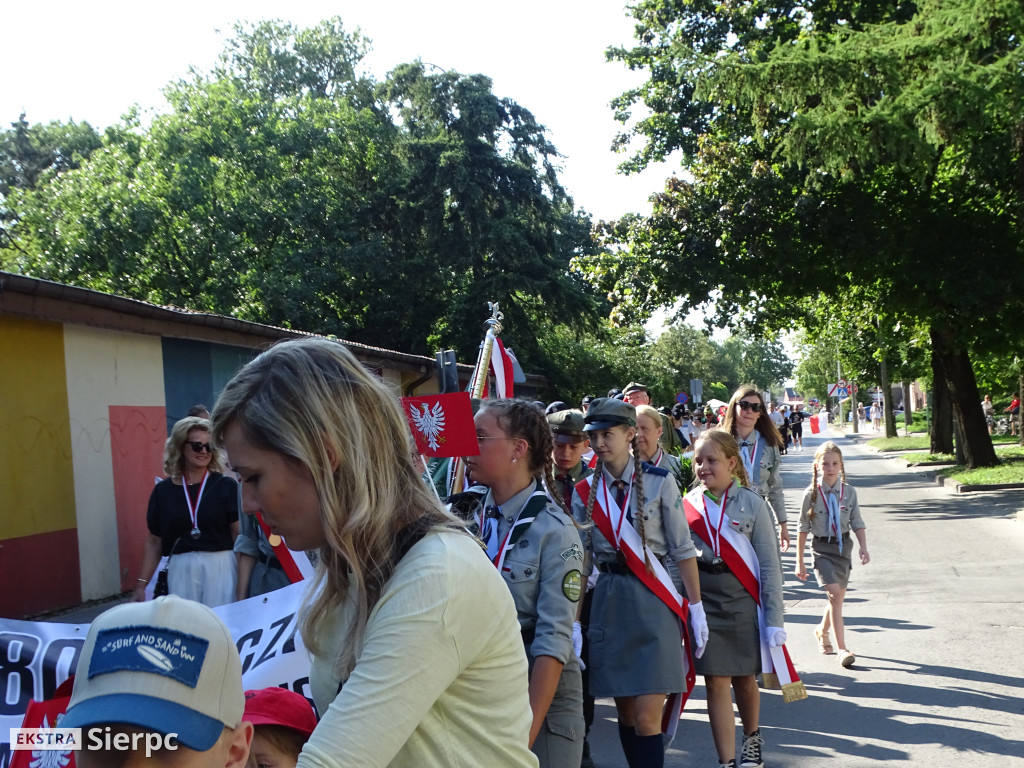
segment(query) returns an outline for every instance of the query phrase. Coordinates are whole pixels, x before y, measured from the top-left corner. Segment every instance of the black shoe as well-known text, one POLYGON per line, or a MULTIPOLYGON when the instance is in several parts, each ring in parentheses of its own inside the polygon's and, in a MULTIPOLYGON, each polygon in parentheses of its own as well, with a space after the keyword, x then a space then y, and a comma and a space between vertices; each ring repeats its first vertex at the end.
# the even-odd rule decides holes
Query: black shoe
POLYGON ((744 736, 739 763, 740 768, 763 768, 762 751, 763 739, 758 729, 748 736, 744 736))

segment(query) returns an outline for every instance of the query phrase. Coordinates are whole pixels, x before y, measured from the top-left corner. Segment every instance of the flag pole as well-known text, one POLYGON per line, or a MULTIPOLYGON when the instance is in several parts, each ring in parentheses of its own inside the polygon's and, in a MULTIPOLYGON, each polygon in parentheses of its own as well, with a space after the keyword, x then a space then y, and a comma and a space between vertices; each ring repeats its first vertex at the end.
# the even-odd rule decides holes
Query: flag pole
MULTIPOLYGON (((476 365, 470 387, 470 398, 480 398, 486 384, 492 356, 495 337, 501 332, 503 316, 497 302, 488 302, 488 308, 492 316, 485 321, 487 328, 485 336, 481 344, 476 365)), ((462 457, 458 457, 453 462, 450 474, 449 493, 453 494, 463 492, 465 483, 465 463, 462 457)))

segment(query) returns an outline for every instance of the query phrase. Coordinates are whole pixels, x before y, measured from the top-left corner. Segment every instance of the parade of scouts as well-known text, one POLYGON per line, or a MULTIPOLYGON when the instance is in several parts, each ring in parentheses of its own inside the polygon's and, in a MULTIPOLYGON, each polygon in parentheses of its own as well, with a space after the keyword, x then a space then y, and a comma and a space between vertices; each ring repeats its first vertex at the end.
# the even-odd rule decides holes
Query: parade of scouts
MULTIPOLYGON (((97 614, 75 667, 48 650, 41 671, 62 686, 10 712, 9 766, 41 768, 51 751, 60 765, 141 765, 152 760, 208 766, 507 766, 639 768, 701 764, 730 768, 795 765, 787 707, 829 694, 809 648, 852 676, 868 668, 850 646, 868 641, 860 619, 844 619, 856 538, 859 565, 869 564, 865 515, 837 437, 823 414, 809 419, 813 459, 787 458, 781 426, 794 423, 758 387, 740 386, 711 423, 685 407, 656 409, 644 384, 633 380, 605 397, 586 396, 577 408, 515 396, 514 356, 501 340, 503 314, 493 305, 468 389, 399 400, 335 341, 309 339, 280 342, 244 367, 227 383, 211 414, 203 405, 173 427, 163 455, 168 478, 151 491, 150 530, 132 603, 97 614), (230 523, 238 565, 226 576, 205 566, 202 536, 230 523), (812 612, 794 625, 786 571, 804 583, 808 539, 822 599, 802 594, 812 612), (232 486, 230 495, 204 493, 211 466, 232 486), (792 481, 789 507, 799 510, 796 543, 792 547, 783 474, 792 481), (278 630, 256 659, 263 627, 278 630), (208 588, 204 584, 227 586, 237 601, 208 588)), ((61 625, 5 621, 2 630, 49 646, 63 641, 61 625)))

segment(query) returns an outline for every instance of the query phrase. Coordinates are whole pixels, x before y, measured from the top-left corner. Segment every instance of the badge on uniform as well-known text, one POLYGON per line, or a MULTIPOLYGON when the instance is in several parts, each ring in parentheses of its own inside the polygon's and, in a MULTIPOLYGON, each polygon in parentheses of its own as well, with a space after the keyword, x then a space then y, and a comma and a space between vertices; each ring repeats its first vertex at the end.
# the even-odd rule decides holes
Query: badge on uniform
POLYGON ((579 544, 574 543, 568 548, 559 553, 564 562, 573 557, 576 558, 582 562, 583 558, 583 554, 582 549, 579 544))
POLYGON ((563 593, 570 601, 574 603, 578 602, 582 594, 583 588, 583 581, 581 572, 578 570, 572 570, 564 576, 562 584, 563 593))

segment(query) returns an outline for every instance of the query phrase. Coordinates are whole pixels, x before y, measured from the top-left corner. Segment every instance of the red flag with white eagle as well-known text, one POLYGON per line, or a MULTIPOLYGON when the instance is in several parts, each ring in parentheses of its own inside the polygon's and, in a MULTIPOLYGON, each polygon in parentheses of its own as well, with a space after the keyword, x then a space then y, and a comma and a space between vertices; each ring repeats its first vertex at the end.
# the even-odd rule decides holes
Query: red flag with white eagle
POLYGON ((459 392, 416 397, 403 397, 401 399, 419 454, 430 457, 448 457, 477 456, 479 452, 469 392, 459 392))

